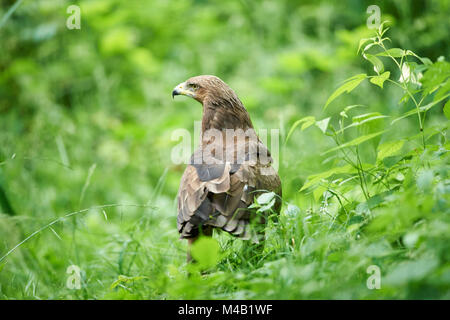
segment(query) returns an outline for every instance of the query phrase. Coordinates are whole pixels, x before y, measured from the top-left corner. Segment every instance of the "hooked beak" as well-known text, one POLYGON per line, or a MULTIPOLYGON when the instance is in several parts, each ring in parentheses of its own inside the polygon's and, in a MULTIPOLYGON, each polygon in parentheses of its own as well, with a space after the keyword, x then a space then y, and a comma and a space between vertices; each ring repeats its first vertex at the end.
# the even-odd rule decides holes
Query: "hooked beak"
POLYGON ((191 97, 194 97, 194 91, 186 85, 186 82, 182 82, 174 88, 172 92, 172 96, 173 98, 177 95, 183 95, 191 97))

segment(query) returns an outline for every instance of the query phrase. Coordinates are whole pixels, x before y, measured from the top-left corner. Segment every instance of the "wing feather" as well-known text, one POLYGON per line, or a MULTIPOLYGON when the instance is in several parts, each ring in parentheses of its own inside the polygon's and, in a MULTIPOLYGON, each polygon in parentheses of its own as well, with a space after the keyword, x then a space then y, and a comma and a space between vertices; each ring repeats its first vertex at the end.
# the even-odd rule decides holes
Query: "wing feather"
MULTIPOLYGON (((281 195, 281 185, 278 175, 271 165, 272 161, 269 154, 269 161, 262 163, 259 159, 258 149, 250 145, 247 140, 246 145, 237 145, 237 149, 242 148, 246 149, 245 160, 241 158, 239 163, 205 164, 198 163, 201 151, 197 150, 191 157, 191 163, 186 169, 181 180, 178 196, 178 209, 177 226, 182 238, 191 238, 198 235, 200 226, 210 226, 220 228, 237 236, 249 239, 248 225, 250 220, 250 211, 248 207, 254 200, 256 190, 264 190, 275 191, 281 195)), ((266 153, 267 149, 262 143, 258 141, 258 147, 266 153)))

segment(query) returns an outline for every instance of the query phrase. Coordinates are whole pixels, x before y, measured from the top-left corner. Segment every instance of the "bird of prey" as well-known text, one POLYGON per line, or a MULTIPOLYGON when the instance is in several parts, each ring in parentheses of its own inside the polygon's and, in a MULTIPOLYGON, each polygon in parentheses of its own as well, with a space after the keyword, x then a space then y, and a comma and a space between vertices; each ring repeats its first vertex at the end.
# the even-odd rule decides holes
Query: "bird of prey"
MULTIPOLYGON (((257 219, 257 226, 266 222, 267 217, 257 217, 248 207, 254 202, 255 196, 267 191, 276 193, 275 212, 279 212, 281 204, 281 184, 278 174, 272 166, 272 159, 268 150, 255 133, 249 114, 235 92, 224 82, 216 76, 208 75, 194 76, 173 88, 172 96, 183 95, 191 97, 202 104, 203 110, 201 136, 199 147, 192 155, 189 163, 182 176, 178 193, 178 209, 177 226, 181 239, 188 239, 189 247, 197 239, 200 234, 211 235, 213 228, 221 229, 241 238, 259 241, 249 227, 250 220, 257 219)), ((188 250, 188 262, 192 258, 188 250)))

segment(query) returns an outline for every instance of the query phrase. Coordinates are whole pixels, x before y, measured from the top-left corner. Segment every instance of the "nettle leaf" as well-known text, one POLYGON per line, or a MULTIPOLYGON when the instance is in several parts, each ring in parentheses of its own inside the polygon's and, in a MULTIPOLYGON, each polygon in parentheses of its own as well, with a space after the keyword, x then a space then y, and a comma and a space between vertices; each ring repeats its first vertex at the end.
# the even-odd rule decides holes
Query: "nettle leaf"
POLYGON ((406 55, 410 55, 415 57, 420 60, 423 64, 424 65, 428 67, 429 66, 433 65, 433 63, 429 58, 423 57, 418 56, 417 54, 410 50, 406 50, 405 56, 406 55))
POLYGON ((358 215, 365 215, 370 214, 370 210, 368 206, 367 202, 362 202, 357 205, 355 209, 355 213, 358 215))
POLYGON ((443 110, 444 114, 446 117, 446 118, 450 120, 450 100, 448 100, 444 106, 443 110))
POLYGON ((446 81, 450 76, 450 63, 445 61, 439 61, 434 64, 428 68, 428 69, 424 74, 420 81, 423 85, 425 95, 431 93, 438 89, 440 85, 446 81))
POLYGON ((256 200, 258 204, 262 205, 265 204, 269 203, 275 196, 275 193, 273 192, 266 192, 268 193, 264 193, 258 196, 256 200))
POLYGON ((353 109, 358 107, 362 107, 367 108, 367 106, 365 105, 359 104, 355 104, 357 105, 351 105, 344 108, 344 112, 347 112, 353 109))
POLYGON ((320 197, 322 197, 325 192, 327 191, 327 187, 323 186, 318 186, 313 192, 313 197, 315 201, 319 201, 320 197))
POLYGON ((403 140, 399 140, 395 141, 392 141, 383 143, 379 145, 378 149, 377 160, 380 161, 387 157, 394 156, 392 155, 397 155, 400 150, 401 150, 403 146, 405 141, 403 140))
MULTIPOLYGON (((390 116, 383 115, 378 112, 371 112, 373 113, 369 113, 356 116, 352 118, 352 123, 349 125, 337 131, 337 133, 341 133, 346 130, 353 127, 358 127, 369 123, 373 121, 389 117, 390 116)), ((373 127, 377 127, 379 126, 375 126, 373 127)))
MULTIPOLYGON (((421 112, 425 112, 427 111, 440 102, 450 96, 450 93, 446 95, 435 101, 431 102, 428 104, 419 108, 420 113, 421 112)), ((393 124, 398 121, 412 115, 417 115, 417 108, 414 108, 395 119, 390 123, 393 124)))
POLYGON ((421 258, 417 260, 409 260, 398 263, 386 276, 384 282, 385 283, 391 286, 395 286, 404 285, 415 282, 422 279, 439 266, 439 261, 436 257, 432 256, 427 256, 421 258))
POLYGON ((386 191, 374 195, 367 200, 367 204, 369 209, 372 210, 379 206, 379 205, 384 203, 386 197, 392 194, 392 191, 386 191))
POLYGON ((434 174, 432 170, 420 170, 417 177, 417 185, 419 189, 423 191, 426 190, 430 189, 434 178, 434 174))
POLYGON ((363 80, 367 78, 367 74, 358 74, 346 80, 345 80, 344 84, 334 91, 333 93, 328 99, 324 107, 325 110, 329 104, 334 100, 345 92, 349 93, 350 92, 356 88, 363 80))
POLYGON ((365 115, 361 115, 357 117, 353 118, 354 123, 359 130, 359 134, 362 135, 373 133, 380 131, 384 128, 384 118, 388 118, 390 116, 383 115, 378 112, 372 112, 374 113, 369 113, 365 115))
POLYGON ((270 202, 260 207, 257 211, 257 213, 269 211, 274 205, 276 200, 274 197, 270 202))
POLYGON ((343 117, 348 118, 348 114, 347 113, 351 110, 358 107, 367 107, 367 106, 359 104, 355 105, 352 105, 345 107, 343 111, 339 114, 343 117))
POLYGON ((375 56, 371 54, 364 54, 363 57, 374 65, 374 70, 379 74, 383 72, 384 70, 384 65, 380 59, 375 56))
POLYGON ((310 187, 315 185, 320 182, 323 178, 314 178, 310 179, 309 176, 307 182, 303 185, 301 189, 299 190, 300 192, 310 187))
POLYGON ((450 92, 450 79, 445 82, 437 89, 436 94, 435 94, 433 99, 434 101, 438 100, 445 95, 450 92))
POLYGON ((365 135, 357 138, 341 145, 333 148, 323 153, 322 155, 345 148, 359 145, 364 142, 374 138, 384 133, 387 130, 385 130, 371 134, 365 135))
POLYGON ((371 113, 367 113, 359 115, 352 117, 352 122, 355 123, 363 123, 369 121, 376 120, 374 119, 389 117, 389 116, 382 115, 381 113, 377 112, 369 112, 371 113))
POLYGON ((392 48, 385 51, 376 54, 376 56, 390 56, 396 58, 400 58, 407 54, 407 52, 405 52, 405 50, 398 48, 392 48))
POLYGON ((318 121, 315 122, 315 125, 324 133, 325 133, 328 127, 329 122, 331 118, 332 117, 329 117, 322 120, 318 121))
POLYGON ((390 72, 388 71, 380 75, 374 77, 370 79, 370 82, 380 87, 381 88, 383 88, 383 85, 385 81, 389 78, 390 74, 390 72))
POLYGON ((286 210, 284 212, 285 215, 291 217, 295 217, 299 215, 300 213, 300 208, 297 206, 293 204, 288 203, 287 206, 286 210))
POLYGON ((318 174, 312 175, 307 178, 307 182, 303 185, 300 191, 302 191, 316 184, 322 180, 327 178, 335 174, 351 173, 355 172, 355 169, 350 165, 346 165, 341 167, 336 167, 324 172, 318 174))
POLYGON ((310 122, 314 123, 315 119, 316 118, 312 116, 308 116, 301 119, 300 119, 295 122, 294 123, 288 133, 285 143, 287 143, 287 142, 294 131, 299 125, 306 122, 310 122))

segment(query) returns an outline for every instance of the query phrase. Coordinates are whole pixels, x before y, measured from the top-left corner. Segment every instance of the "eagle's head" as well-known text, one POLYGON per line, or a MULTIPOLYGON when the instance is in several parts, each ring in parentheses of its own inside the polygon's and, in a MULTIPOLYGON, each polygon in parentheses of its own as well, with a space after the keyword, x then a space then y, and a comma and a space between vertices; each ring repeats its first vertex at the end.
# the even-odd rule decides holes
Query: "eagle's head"
POLYGON ((235 93, 226 83, 216 76, 210 75, 202 75, 198 76, 192 77, 176 86, 172 92, 172 96, 183 95, 191 97, 203 104, 206 102, 211 102, 219 104, 228 101, 234 103, 240 101, 235 93))
POLYGON ((202 128, 203 132, 208 129, 213 128, 221 130, 228 128, 243 128, 241 129, 253 128, 250 118, 247 111, 235 93, 226 83, 216 76, 208 75, 201 75, 190 78, 176 86, 172 92, 172 96, 181 95, 192 97, 203 105, 202 128))

